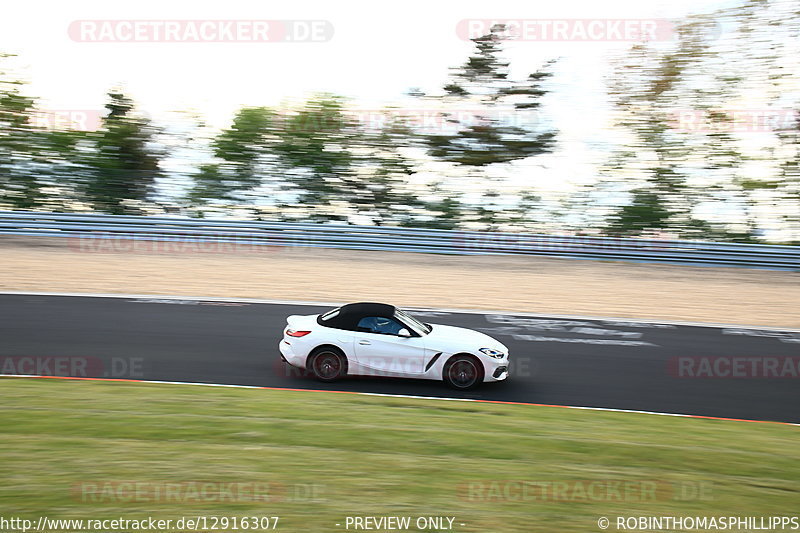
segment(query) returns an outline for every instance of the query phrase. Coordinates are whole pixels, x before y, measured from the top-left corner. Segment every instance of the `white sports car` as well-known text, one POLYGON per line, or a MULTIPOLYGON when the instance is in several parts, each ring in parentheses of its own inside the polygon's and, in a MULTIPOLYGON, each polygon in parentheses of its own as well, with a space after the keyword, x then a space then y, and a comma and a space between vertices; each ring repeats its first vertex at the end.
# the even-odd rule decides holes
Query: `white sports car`
POLYGON ((501 381, 508 377, 508 348, 486 334, 467 329, 444 325, 423 323, 394 306, 377 303, 351 303, 319 315, 292 315, 287 318, 287 326, 279 346, 282 360, 290 365, 305 369, 320 381, 331 382, 349 375, 401 377, 440 380, 457 389, 469 389, 483 382, 501 381))

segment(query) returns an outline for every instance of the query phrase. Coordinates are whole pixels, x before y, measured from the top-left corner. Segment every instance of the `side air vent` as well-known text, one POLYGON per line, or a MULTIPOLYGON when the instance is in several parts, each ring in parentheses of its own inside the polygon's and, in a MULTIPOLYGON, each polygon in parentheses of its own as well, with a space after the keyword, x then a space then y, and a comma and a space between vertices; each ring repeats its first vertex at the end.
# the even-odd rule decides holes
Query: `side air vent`
POLYGON ((425 372, 427 372, 438 359, 442 354, 442 352, 440 352, 435 354, 427 364, 425 368, 425 372))

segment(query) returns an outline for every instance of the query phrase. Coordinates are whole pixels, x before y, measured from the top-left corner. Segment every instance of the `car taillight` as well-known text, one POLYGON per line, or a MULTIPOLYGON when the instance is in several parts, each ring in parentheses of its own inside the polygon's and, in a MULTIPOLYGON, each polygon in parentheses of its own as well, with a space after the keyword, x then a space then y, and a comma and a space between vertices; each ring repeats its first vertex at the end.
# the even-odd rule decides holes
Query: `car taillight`
POLYGON ((286 329, 286 334, 292 337, 302 337, 312 332, 310 331, 301 331, 289 329, 286 329))

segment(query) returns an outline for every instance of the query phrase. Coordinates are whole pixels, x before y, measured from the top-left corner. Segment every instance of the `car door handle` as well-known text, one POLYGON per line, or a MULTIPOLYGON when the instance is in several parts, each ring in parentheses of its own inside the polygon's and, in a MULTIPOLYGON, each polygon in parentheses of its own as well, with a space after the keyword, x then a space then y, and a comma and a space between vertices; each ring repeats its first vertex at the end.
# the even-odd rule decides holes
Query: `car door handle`
POLYGON ((371 344, 370 341, 366 340, 360 340, 359 343, 361 345, 369 345, 371 344))

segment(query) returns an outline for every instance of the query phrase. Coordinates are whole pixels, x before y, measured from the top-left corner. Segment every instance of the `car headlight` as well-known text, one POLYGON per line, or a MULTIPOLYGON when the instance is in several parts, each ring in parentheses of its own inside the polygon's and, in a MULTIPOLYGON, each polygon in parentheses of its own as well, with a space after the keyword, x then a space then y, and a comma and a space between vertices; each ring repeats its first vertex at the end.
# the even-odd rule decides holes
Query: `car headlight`
POLYGON ((484 354, 491 357, 499 359, 502 359, 505 355, 503 352, 496 350, 488 348, 480 348, 479 351, 484 354))

